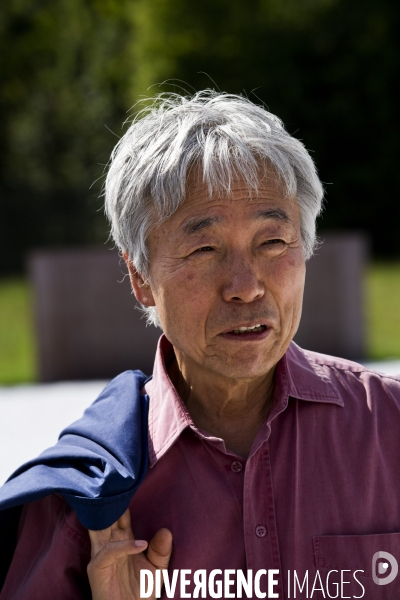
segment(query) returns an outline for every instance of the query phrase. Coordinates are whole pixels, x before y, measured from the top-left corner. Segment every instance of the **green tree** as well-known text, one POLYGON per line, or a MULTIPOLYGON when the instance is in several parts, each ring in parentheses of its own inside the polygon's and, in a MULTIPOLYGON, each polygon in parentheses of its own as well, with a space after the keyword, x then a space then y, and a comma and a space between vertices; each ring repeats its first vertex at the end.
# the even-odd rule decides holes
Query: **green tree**
POLYGON ((2 271, 20 268, 23 252, 33 246, 102 241, 106 240, 106 228, 98 198, 103 170, 116 139, 121 133, 121 125, 132 102, 129 93, 134 66, 130 46, 132 35, 129 0, 14 0, 3 4, 0 20, 0 53, 3 58, 0 108, 4 119, 3 134, 0 140, 0 195, 3 213, 0 247, 2 271), (97 178, 100 183, 89 189, 97 178))

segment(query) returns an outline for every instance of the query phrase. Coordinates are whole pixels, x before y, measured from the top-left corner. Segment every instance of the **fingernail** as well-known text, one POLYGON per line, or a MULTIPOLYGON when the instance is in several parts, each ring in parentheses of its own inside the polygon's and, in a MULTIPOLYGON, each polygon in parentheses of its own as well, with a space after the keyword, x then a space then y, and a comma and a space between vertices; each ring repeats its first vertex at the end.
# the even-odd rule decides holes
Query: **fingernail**
POLYGON ((138 547, 143 547, 147 545, 147 542, 143 540, 135 540, 135 546, 138 547))

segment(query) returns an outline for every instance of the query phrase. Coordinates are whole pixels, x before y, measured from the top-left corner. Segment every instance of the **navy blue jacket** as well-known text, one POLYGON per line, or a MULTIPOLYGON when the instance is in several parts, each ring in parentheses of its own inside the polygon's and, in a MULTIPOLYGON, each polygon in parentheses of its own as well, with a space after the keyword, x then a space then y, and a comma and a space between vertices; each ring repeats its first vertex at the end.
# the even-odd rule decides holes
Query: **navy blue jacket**
POLYGON ((140 371, 126 371, 111 381, 96 400, 85 412, 83 417, 62 431, 56 445, 46 450, 39 456, 17 469, 0 489, 0 590, 14 552, 18 522, 23 504, 42 498, 53 493, 59 493, 73 509, 83 526, 90 529, 104 529, 116 521, 125 511, 146 473, 148 464, 148 396, 139 393, 148 378, 140 371))

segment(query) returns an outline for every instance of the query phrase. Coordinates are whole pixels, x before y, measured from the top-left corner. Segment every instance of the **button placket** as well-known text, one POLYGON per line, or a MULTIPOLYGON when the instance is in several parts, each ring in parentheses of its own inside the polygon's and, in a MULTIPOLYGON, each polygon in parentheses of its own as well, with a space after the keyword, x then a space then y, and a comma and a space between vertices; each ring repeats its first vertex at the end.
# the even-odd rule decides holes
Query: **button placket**
POLYGON ((266 441, 248 460, 246 466, 243 522, 244 524, 247 567, 256 571, 260 569, 278 569, 280 573, 278 589, 273 590, 279 593, 282 598, 283 590, 282 573, 280 561, 279 546, 276 529, 276 519, 275 515, 271 468, 269 457, 268 441, 266 441))

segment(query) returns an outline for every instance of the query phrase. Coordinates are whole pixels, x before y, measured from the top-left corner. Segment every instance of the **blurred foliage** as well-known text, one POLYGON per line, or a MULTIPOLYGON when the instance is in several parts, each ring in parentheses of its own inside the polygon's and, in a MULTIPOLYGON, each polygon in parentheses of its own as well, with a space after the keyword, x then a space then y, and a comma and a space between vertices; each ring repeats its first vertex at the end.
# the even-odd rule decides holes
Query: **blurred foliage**
POLYGON ((322 226, 367 229, 372 233, 374 252, 381 255, 400 254, 400 209, 394 175, 399 153, 396 80, 399 64, 399 4, 391 0, 271 0, 127 0, 8 0, 0 9, 0 50, 3 57, 0 108, 5 119, 0 144, 0 199, 3 214, 0 244, 0 270, 9 272, 21 268, 23 252, 34 246, 105 242, 107 229, 98 198, 104 165, 117 139, 107 128, 119 135, 130 106, 141 96, 168 90, 217 87, 224 91, 246 94, 256 102, 262 101, 283 119, 289 131, 304 141, 312 152, 327 190, 327 207, 322 226))
POLYGON ((380 359, 391 357, 400 357, 400 262, 381 262, 372 264, 368 270, 367 289, 367 334, 368 354, 371 358, 380 359))
POLYGON ((36 353, 33 326, 32 296, 30 287, 26 280, 21 278, 7 278, 0 281, 0 384, 7 384, 34 381, 36 377, 36 353))
POLYGON ((135 72, 129 47, 132 31, 130 19, 130 2, 125 0, 12 0, 2 4, 0 16, 0 52, 3 57, 0 109, 5 118, 0 144, 0 199, 3 214, 0 250, 2 270, 17 270, 21 265, 22 256, 27 249, 36 246, 106 241, 106 227, 98 198, 101 182, 90 191, 91 184, 103 174, 103 168, 117 139, 105 126, 120 136, 122 121, 126 119, 126 111, 131 103, 129 74, 135 72))

